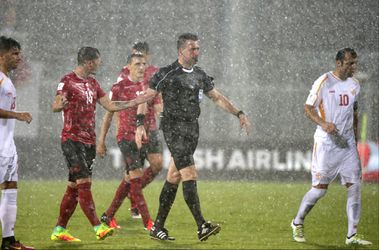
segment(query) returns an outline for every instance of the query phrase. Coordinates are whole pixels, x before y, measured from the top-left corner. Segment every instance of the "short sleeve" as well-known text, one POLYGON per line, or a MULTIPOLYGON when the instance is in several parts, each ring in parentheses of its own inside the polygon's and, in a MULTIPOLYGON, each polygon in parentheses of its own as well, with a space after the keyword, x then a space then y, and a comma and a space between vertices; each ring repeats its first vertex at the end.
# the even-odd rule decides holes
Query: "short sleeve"
POLYGON ((57 87, 56 95, 67 95, 67 82, 66 78, 62 78, 59 83, 57 87))
POLYGON ((206 93, 210 91, 214 88, 214 78, 205 74, 204 79, 204 93, 206 93))
POLYGON ((113 85, 109 93, 109 98, 111 101, 115 101, 118 100, 118 87, 115 85, 113 85))
POLYGON ((165 84, 165 76, 168 74, 163 71, 164 70, 159 70, 158 72, 153 75, 149 82, 149 88, 153 89, 160 92, 163 88, 165 84))
POLYGON ((95 80, 94 80, 96 85, 97 99, 99 99, 105 96, 106 94, 102 88, 101 88, 99 83, 95 80))
POLYGON ((322 99, 322 90, 325 82, 327 78, 327 75, 323 75, 314 82, 311 89, 309 94, 306 100, 306 103, 304 104, 310 105, 315 107, 319 106, 320 103, 322 99))

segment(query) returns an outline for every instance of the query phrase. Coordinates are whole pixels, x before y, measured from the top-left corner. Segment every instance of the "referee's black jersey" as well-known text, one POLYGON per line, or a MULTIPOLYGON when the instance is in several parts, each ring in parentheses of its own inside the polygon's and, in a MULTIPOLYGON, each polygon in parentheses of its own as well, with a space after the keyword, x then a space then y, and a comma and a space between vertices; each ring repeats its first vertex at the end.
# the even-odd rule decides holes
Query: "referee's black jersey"
POLYGON ((162 93, 164 107, 163 114, 164 119, 170 121, 184 121, 189 122, 194 121, 200 116, 200 103, 205 93, 208 92, 214 88, 213 78, 209 76, 199 67, 195 66, 190 70, 184 69, 177 60, 174 63, 160 69, 150 80, 150 88, 151 88, 162 93))

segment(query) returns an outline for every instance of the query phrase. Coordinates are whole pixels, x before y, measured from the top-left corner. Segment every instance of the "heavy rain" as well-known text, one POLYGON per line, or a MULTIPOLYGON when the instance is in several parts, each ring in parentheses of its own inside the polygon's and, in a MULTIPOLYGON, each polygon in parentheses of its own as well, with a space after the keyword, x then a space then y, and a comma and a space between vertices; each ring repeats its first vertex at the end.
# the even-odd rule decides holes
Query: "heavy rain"
MULTIPOLYGON (((32 124, 16 123, 15 140, 19 157, 19 179, 41 181, 48 180, 65 181, 67 177, 67 166, 61 151, 60 136, 63 124, 61 115, 50 111, 61 77, 74 69, 77 64, 76 57, 80 47, 91 46, 99 49, 103 61, 95 77, 106 92, 110 90, 120 71, 124 66, 131 47, 136 41, 148 41, 151 52, 151 64, 161 68, 177 60, 176 40, 179 34, 186 32, 198 34, 200 41, 200 53, 198 65, 214 78, 215 86, 250 118, 253 131, 249 137, 241 130, 238 119, 216 107, 209 98, 204 98, 201 104, 200 127, 200 139, 194 156, 200 180, 235 181, 271 181, 280 183, 303 182, 309 183, 314 132, 317 126, 304 116, 304 104, 313 83, 320 75, 334 69, 336 52, 343 47, 353 47, 358 54, 358 70, 355 76, 360 81, 361 91, 359 99, 360 124, 358 132, 360 143, 373 145, 370 171, 379 172, 378 154, 379 130, 379 70, 379 4, 377 0, 324 0, 318 1, 304 0, 195 0, 191 1, 179 0, 126 0, 78 0, 0 0, 0 34, 15 38, 22 46, 23 63, 11 75, 17 90, 17 110, 27 110, 33 114, 32 124)), ((93 179, 98 180, 119 180, 125 164, 115 139, 116 129, 112 127, 107 137, 108 155, 103 159, 97 157, 94 164, 93 179)), ((168 149, 164 146, 164 169, 158 176, 158 180, 164 180, 170 157, 168 149)), ((96 133, 98 133, 105 110, 98 105, 96 113, 96 133)))

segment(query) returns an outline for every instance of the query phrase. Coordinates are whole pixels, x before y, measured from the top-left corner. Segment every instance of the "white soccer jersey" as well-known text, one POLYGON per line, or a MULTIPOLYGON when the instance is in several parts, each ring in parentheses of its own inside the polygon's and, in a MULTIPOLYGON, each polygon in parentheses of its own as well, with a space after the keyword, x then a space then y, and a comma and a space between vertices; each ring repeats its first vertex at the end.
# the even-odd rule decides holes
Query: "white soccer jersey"
MULTIPOLYGON (((353 78, 348 78, 343 81, 331 72, 329 72, 324 74, 315 81, 306 102, 306 104, 314 106, 318 112, 320 116, 324 121, 334 123, 338 130, 340 135, 346 139, 354 137, 353 124, 354 104, 357 100, 360 92, 360 86, 357 80, 353 78)), ((331 139, 325 131, 318 125, 315 134, 315 139, 321 140, 324 142, 331 142, 331 139)))
MULTIPOLYGON (((15 119, 6 119, 0 118, 0 157, 13 157, 16 153, 16 149, 13 137, 14 137, 15 119)), ((10 111, 14 111, 16 108, 16 90, 12 82, 9 77, 7 77, 4 73, 0 71, 0 109, 10 111)))

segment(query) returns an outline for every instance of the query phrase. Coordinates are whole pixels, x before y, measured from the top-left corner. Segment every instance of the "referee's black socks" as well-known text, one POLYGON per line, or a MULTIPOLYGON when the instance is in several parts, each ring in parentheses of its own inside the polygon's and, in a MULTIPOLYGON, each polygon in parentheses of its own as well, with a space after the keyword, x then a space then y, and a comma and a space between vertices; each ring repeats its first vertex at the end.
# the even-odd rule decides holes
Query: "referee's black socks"
POLYGON ((182 182, 183 188, 183 195, 186 202, 197 224, 198 228, 202 227, 201 226, 205 221, 203 217, 201 212, 200 203, 197 191, 197 185, 196 180, 188 180, 190 181, 186 181, 182 182))
POLYGON ((173 184, 167 181, 166 181, 162 189, 159 200, 159 209, 155 223, 155 227, 159 228, 163 227, 165 223, 165 221, 172 206, 175 199, 178 187, 178 184, 173 184))

